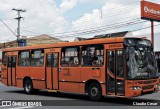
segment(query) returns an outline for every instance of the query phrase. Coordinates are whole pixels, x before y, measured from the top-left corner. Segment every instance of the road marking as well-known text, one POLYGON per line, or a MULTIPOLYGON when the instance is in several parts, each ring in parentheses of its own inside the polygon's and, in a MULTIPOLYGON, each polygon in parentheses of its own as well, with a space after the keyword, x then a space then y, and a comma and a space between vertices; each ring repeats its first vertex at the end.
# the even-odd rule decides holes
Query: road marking
POLYGON ((5 109, 22 109, 29 108, 33 108, 35 106, 30 106, 26 107, 19 107, 7 108, 5 109))

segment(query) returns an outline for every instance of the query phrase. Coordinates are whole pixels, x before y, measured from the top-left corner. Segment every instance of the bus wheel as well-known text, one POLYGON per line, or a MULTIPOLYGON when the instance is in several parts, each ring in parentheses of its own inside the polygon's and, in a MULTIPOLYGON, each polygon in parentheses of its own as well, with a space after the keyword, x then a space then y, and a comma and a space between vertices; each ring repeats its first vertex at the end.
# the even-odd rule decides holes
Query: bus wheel
POLYGON ((31 80, 30 79, 26 79, 28 80, 25 80, 24 85, 24 89, 25 93, 30 94, 33 92, 33 85, 31 80))
POLYGON ((90 84, 88 89, 88 93, 90 100, 95 100, 93 101, 101 100, 102 96, 102 91, 101 87, 98 83, 94 82, 90 84))

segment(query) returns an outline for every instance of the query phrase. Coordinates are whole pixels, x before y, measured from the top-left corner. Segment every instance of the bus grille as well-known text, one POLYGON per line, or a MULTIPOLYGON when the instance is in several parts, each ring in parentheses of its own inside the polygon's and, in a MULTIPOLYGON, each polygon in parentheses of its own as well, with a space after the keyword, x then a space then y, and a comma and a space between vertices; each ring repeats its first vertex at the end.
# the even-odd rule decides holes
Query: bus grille
POLYGON ((158 80, 151 80, 149 81, 140 81, 137 83, 142 84, 151 84, 156 82, 158 80))
POLYGON ((154 88, 154 85, 146 85, 148 86, 143 86, 142 89, 145 90, 154 88))

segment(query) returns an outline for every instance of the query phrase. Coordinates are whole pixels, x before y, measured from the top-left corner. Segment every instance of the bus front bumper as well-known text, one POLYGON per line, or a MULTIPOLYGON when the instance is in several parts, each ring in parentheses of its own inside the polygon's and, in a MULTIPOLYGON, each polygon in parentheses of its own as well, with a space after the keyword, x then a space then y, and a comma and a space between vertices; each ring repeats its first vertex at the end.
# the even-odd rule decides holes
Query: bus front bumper
POLYGON ((127 97, 131 97, 140 96, 144 94, 153 93, 155 93, 159 91, 159 81, 155 79, 153 80, 134 80, 130 81, 132 80, 128 80, 126 81, 125 96, 127 97))

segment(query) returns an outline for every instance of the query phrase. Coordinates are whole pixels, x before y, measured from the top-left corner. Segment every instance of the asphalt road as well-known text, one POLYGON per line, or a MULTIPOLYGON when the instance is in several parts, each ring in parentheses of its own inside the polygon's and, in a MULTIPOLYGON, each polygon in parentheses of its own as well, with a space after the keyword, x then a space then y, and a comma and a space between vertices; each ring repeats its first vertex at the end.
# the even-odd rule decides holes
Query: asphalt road
POLYGON ((114 109, 112 108, 119 109, 138 109, 136 108, 144 109, 148 108, 148 109, 152 108, 153 109, 160 109, 160 106, 133 106, 133 103, 156 103, 160 103, 160 92, 152 94, 144 95, 139 97, 129 98, 124 98, 106 97, 98 102, 90 101, 86 95, 75 94, 63 93, 57 93, 44 91, 40 91, 37 93, 30 95, 25 94, 23 90, 24 89, 19 88, 11 87, 4 86, 4 85, 0 83, 0 108, 17 109, 31 108, 35 109, 35 108, 39 109, 40 108, 44 109, 45 108, 49 108, 54 109, 52 108, 62 109, 76 109, 74 108, 79 109, 98 109, 114 109), (20 107, 16 105, 15 107, 1 106, 2 105, 2 101, 8 101, 12 100, 20 100, 15 102, 24 102, 28 101, 30 102, 32 101, 41 102, 42 99, 42 105, 52 105, 52 107, 51 106, 37 107, 32 106, 28 107, 20 107))

